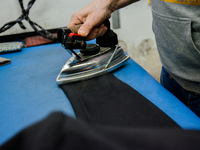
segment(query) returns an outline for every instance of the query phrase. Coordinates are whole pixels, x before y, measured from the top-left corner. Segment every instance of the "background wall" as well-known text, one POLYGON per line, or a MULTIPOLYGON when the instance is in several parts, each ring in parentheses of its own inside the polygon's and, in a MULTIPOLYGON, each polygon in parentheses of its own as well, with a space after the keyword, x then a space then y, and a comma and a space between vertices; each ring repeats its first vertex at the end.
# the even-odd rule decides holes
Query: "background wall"
MULTIPOLYGON (((152 31, 152 21, 151 6, 148 2, 148 0, 141 0, 141 1, 131 5, 119 10, 120 28, 113 30, 118 34, 119 42, 120 44, 129 55, 144 68, 153 76, 159 81, 159 77, 161 65, 159 59, 158 53, 156 49, 156 46, 153 32, 152 31)), ((91 2, 93 0, 58 0, 54 1, 46 0, 37 0, 31 9, 29 16, 31 20, 37 23, 46 29, 52 29, 67 26, 72 14, 91 2)), ((0 0, 0 11, 1 9, 0 18, 0 28, 6 23, 10 21, 16 20, 21 14, 21 9, 19 5, 17 0, 5 0, 7 1, 0 0)), ((0 34, 0 36, 33 31, 29 24, 25 20, 23 22, 27 29, 25 30, 21 29, 18 24, 17 24, 5 32, 0 34)), ((26 9, 29 0, 24 0, 24 6, 26 9)), ((111 28, 112 26, 112 17, 111 20, 111 28)))
POLYGON ((118 34, 120 44, 129 55, 148 72, 158 81, 159 81, 160 77, 161 65, 158 52, 156 46, 156 44, 154 34, 152 30, 152 19, 151 6, 148 1, 149 0, 142 0, 138 2, 131 5, 120 10, 119 11, 120 18, 121 28, 113 30, 118 34))

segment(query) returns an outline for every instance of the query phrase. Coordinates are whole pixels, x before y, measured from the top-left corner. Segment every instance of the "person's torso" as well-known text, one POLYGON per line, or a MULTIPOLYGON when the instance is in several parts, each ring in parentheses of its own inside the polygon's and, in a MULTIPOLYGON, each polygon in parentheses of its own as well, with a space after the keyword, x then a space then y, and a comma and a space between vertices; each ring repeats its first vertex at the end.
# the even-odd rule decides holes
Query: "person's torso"
POLYGON ((184 89, 195 92, 200 93, 200 0, 151 0, 153 19, 153 30, 155 34, 157 45, 158 50, 160 54, 160 58, 163 65, 172 77, 180 84, 181 84, 184 89))

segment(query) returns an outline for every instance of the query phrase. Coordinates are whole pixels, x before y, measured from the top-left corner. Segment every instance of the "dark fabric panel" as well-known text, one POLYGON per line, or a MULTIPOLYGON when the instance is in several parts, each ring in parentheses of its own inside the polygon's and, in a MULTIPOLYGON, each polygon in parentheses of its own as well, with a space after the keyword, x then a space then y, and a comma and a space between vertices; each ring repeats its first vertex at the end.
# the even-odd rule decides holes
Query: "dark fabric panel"
POLYGON ((25 129, 19 133, 14 137, 0 147, 0 150, 64 150, 93 149, 106 150, 110 149, 121 150, 131 149, 138 150, 153 150, 157 149, 166 150, 170 150, 174 149, 181 150, 195 150, 199 149, 200 145, 200 131, 186 131, 181 129, 161 128, 156 129, 154 128, 135 128, 113 127, 94 125, 87 123, 83 121, 74 119, 64 115, 64 114, 57 112, 52 114, 42 121, 25 129))
POLYGON ((117 78, 113 74, 109 73, 108 74, 92 79, 74 83, 62 85, 60 86, 63 90, 69 99, 74 109, 77 119, 81 119, 90 123, 93 123, 101 125, 119 126, 144 127, 178 127, 178 125, 170 118, 158 108, 134 89, 117 78))

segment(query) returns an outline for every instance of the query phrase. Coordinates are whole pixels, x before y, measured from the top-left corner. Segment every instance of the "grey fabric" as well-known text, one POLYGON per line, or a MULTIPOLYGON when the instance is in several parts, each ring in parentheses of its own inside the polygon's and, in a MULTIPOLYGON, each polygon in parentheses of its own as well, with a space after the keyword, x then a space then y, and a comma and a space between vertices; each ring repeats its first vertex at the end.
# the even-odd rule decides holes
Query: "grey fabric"
POLYGON ((151 0, 153 17, 153 30, 155 34, 157 45, 158 50, 160 54, 160 57, 162 64, 173 78, 187 91, 191 91, 196 93, 200 93, 200 6, 196 5, 189 5, 173 3, 168 2, 160 0, 151 0))
POLYGON ((6 53, 10 52, 21 51, 21 50, 24 46, 23 42, 3 42, 5 43, 0 43, 0 53, 6 53))
POLYGON ((0 66, 5 65, 10 63, 12 61, 9 59, 0 57, 0 66))

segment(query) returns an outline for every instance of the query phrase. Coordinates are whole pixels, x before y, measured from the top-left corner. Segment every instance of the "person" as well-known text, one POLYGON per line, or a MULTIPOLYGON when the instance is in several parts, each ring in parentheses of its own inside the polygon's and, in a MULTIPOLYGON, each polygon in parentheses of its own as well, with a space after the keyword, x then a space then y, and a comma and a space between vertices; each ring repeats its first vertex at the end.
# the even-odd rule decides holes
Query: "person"
MULTIPOLYGON (((162 65, 162 69, 160 81, 162 85, 172 93, 178 98, 194 112, 200 117, 200 10, 200 1, 193 0, 191 1, 163 0, 151 0, 152 11, 153 19, 153 33, 154 31, 157 47, 159 52, 162 65)), ((89 40, 101 36, 106 32, 107 28, 104 26, 103 21, 110 18, 112 13, 116 10, 136 2, 140 0, 94 0, 88 5, 73 14, 69 23, 68 27, 79 24, 83 24, 80 28, 78 32, 81 36, 85 36, 89 40)))

